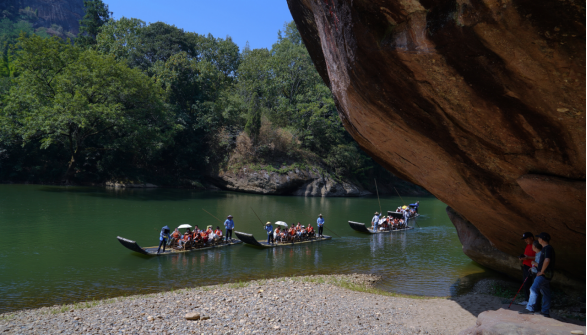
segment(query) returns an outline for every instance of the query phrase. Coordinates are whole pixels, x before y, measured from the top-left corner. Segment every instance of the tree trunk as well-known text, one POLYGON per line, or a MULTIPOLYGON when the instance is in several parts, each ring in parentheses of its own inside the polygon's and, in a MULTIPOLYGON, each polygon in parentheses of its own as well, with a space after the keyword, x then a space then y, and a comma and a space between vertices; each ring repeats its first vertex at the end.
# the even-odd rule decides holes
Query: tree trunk
POLYGON ((70 132, 69 139, 69 147, 71 155, 71 158, 68 164, 68 167, 65 173, 63 178, 62 183, 67 184, 71 184, 73 179, 74 173, 74 169, 73 169, 78 151, 79 148, 77 144, 76 144, 74 149, 74 141, 72 136, 70 132))
POLYGON ((63 178, 62 183, 70 185, 72 182, 74 171, 73 167, 75 162, 75 155, 72 155, 70 160, 68 164, 68 167, 65 173, 63 178))

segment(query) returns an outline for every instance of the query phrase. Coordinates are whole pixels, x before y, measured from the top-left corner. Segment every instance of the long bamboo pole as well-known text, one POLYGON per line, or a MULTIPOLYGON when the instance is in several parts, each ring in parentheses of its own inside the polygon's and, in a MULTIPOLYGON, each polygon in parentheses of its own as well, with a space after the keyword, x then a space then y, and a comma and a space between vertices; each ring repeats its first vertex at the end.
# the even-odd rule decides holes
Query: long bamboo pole
POLYGON ((376 181, 376 179, 374 178, 376 189, 378 200, 379 205, 380 209, 381 216, 382 214, 383 216, 382 209, 380 201, 380 198, 378 193, 378 189, 376 181))
POLYGON ((221 223, 223 223, 222 221, 209 212, 202 208, 203 212, 204 211, 213 217, 221 223))
POLYGON ((250 207, 252 211, 253 211, 255 215, 263 226, 265 225, 259 217, 252 207, 250 207))

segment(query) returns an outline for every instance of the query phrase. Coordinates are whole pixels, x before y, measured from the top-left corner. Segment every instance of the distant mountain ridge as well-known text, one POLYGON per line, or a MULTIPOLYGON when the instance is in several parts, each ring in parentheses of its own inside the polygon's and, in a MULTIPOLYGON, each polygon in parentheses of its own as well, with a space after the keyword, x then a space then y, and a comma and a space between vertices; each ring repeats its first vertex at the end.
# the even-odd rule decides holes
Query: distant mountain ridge
POLYGON ((46 28, 46 32, 51 35, 77 35, 79 31, 79 21, 84 15, 84 5, 83 0, 2 0, 0 3, 0 19, 8 18, 13 21, 25 20, 31 23, 35 29, 46 28), (58 27, 63 28, 60 32, 58 27))

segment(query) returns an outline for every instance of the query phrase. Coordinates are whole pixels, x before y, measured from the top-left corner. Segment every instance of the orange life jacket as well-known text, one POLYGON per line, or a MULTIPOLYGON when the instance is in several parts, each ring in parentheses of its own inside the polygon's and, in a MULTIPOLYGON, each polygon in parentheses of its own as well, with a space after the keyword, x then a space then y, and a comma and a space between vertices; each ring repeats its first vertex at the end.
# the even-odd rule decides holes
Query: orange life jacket
POLYGON ((179 239, 180 235, 179 232, 174 231, 172 234, 173 237, 177 239, 179 239))
POLYGON ((214 232, 217 236, 222 236, 222 231, 218 229, 214 232))
POLYGON ((206 231, 206 232, 208 235, 213 233, 212 229, 210 228, 209 227, 206 231))

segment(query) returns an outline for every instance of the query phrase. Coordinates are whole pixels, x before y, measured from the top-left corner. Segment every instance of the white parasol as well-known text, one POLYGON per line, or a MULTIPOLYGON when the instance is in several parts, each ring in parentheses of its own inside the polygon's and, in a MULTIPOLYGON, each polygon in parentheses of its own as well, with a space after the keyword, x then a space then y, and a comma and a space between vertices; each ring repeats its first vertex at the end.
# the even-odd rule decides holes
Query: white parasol
POLYGON ((281 221, 277 221, 276 220, 275 225, 286 227, 288 227, 288 224, 285 222, 281 221))
POLYGON ((188 224, 183 224, 177 227, 179 229, 189 228, 192 228, 192 226, 188 224))

